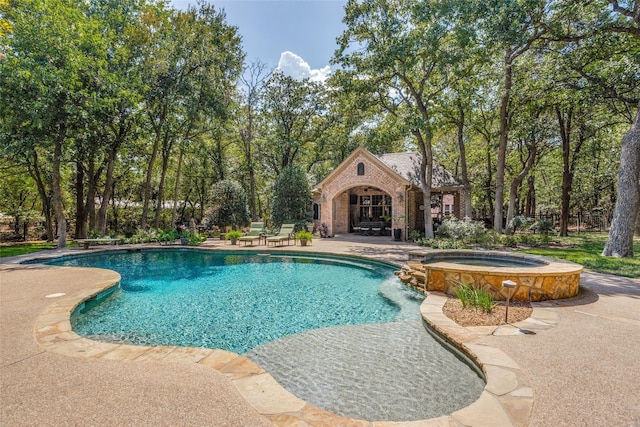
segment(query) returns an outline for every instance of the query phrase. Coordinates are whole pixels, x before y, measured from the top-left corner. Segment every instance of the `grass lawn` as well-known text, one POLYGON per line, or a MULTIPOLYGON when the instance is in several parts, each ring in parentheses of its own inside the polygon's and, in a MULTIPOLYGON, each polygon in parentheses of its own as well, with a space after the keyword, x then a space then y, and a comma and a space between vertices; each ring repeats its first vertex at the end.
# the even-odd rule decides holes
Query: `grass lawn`
POLYGON ((586 270, 590 270, 596 272, 635 278, 640 278, 640 238, 634 238, 634 258, 621 258, 603 257, 600 255, 604 247, 607 237, 606 233, 574 233, 567 237, 554 237, 548 246, 520 250, 527 253, 551 257, 575 262, 584 266, 586 270))
POLYGON ((10 244, 6 244, 0 245, 0 257, 7 257, 21 255, 41 251, 41 250, 52 249, 56 247, 56 243, 52 242, 19 242, 21 243, 10 244))

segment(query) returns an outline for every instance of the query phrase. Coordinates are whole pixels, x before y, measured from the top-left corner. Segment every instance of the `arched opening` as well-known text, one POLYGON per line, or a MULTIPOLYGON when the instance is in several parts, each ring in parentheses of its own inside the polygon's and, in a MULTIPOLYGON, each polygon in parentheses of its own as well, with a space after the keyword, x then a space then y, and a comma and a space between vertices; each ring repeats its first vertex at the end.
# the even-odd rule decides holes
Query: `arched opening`
POLYGON ((370 235, 391 235, 391 224, 393 208, 393 199, 388 193, 376 187, 368 186, 358 186, 348 190, 349 207, 348 211, 349 221, 349 232, 370 235))

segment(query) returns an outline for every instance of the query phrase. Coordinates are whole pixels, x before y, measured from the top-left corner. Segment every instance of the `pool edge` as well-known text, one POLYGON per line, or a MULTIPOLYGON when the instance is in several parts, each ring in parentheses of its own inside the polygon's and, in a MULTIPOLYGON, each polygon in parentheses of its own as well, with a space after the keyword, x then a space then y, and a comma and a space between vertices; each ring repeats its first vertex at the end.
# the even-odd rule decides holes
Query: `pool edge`
MULTIPOLYGON (((487 383, 479 399, 470 405, 447 416, 412 422, 374 422, 350 419, 314 407, 285 390, 272 376, 246 357, 220 349, 206 349, 190 347, 153 347, 103 343, 81 337, 71 330, 70 317, 74 310, 85 301, 117 285, 120 280, 120 274, 109 270, 88 268, 100 272, 97 281, 78 293, 58 299, 37 317, 34 327, 34 335, 37 343, 48 351, 71 357, 84 357, 107 360, 160 360, 199 363, 223 374, 232 381, 241 395, 256 411, 276 424, 299 422, 306 424, 326 423, 330 425, 395 426, 406 425, 476 425, 481 420, 490 420, 490 426, 526 425, 531 415, 533 406, 533 392, 521 369, 499 349, 473 342, 487 334, 485 329, 464 328, 456 324, 442 313, 444 302, 439 295, 431 292, 420 308, 423 319, 429 327, 451 344, 465 353, 478 364, 486 375, 487 383)), ((364 257, 335 254, 342 256, 393 265, 397 264, 364 257)), ((87 275, 88 280, 94 277, 87 275)))

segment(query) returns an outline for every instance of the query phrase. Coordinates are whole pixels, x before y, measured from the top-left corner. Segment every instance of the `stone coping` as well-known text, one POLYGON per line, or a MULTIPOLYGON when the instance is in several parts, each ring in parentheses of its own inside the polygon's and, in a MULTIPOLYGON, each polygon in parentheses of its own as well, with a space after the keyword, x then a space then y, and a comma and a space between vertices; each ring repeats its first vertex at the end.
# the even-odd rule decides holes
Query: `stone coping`
POLYGON ((559 275, 578 274, 582 273, 584 269, 582 265, 568 261, 555 259, 536 255, 498 251, 470 250, 460 249, 456 250, 420 251, 409 251, 409 257, 414 260, 429 260, 428 264, 430 268, 443 268, 449 271, 468 272, 480 272, 504 274, 525 274, 533 276, 543 275, 547 276, 552 275, 559 275), (472 255, 476 255, 480 258, 489 258, 493 257, 520 260, 530 260, 540 264, 530 265, 520 265, 512 267, 488 266, 471 265, 439 260, 439 258, 454 257, 460 257, 464 257, 472 255))
POLYGON ((483 392, 476 402, 447 416, 411 422, 375 422, 346 418, 315 407, 295 396, 285 389, 268 373, 248 358, 225 350, 170 346, 141 346, 98 342, 80 336, 72 331, 70 318, 75 309, 84 302, 118 286, 121 278, 117 272, 112 271, 105 275, 105 270, 100 269, 100 275, 87 275, 88 286, 82 291, 73 295, 60 297, 37 317, 34 327, 34 335, 38 344, 48 351, 67 356, 106 360, 129 361, 143 361, 158 360, 174 362, 197 363, 218 371, 228 378, 247 402, 259 413, 267 418, 275 425, 325 425, 389 427, 394 426, 498 426, 526 426, 530 417, 533 406, 533 392, 524 374, 515 362, 499 349, 476 342, 485 335, 518 335, 551 327, 557 323, 558 316, 552 308, 535 307, 532 317, 516 324, 497 327, 466 328, 458 325, 443 314, 442 308, 447 296, 430 292, 419 309, 427 327, 475 361, 484 373, 487 383, 483 392))

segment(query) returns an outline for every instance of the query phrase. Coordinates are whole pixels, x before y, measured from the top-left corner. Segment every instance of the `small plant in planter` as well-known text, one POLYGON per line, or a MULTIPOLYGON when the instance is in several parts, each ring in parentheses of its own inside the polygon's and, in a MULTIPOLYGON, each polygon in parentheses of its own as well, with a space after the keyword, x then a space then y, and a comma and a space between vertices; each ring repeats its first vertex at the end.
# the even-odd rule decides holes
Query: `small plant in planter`
POLYGON ((295 238, 300 241, 301 246, 305 246, 310 242, 312 241, 313 235, 312 233, 306 230, 301 230, 296 233, 295 238))
POLYGON ((240 230, 231 230, 225 234, 225 239, 230 240, 232 245, 236 245, 238 239, 244 235, 244 233, 240 230))
POLYGON ((191 246, 197 246, 207 240, 206 236, 197 233, 193 235, 192 235, 187 238, 188 242, 187 244, 191 246))

